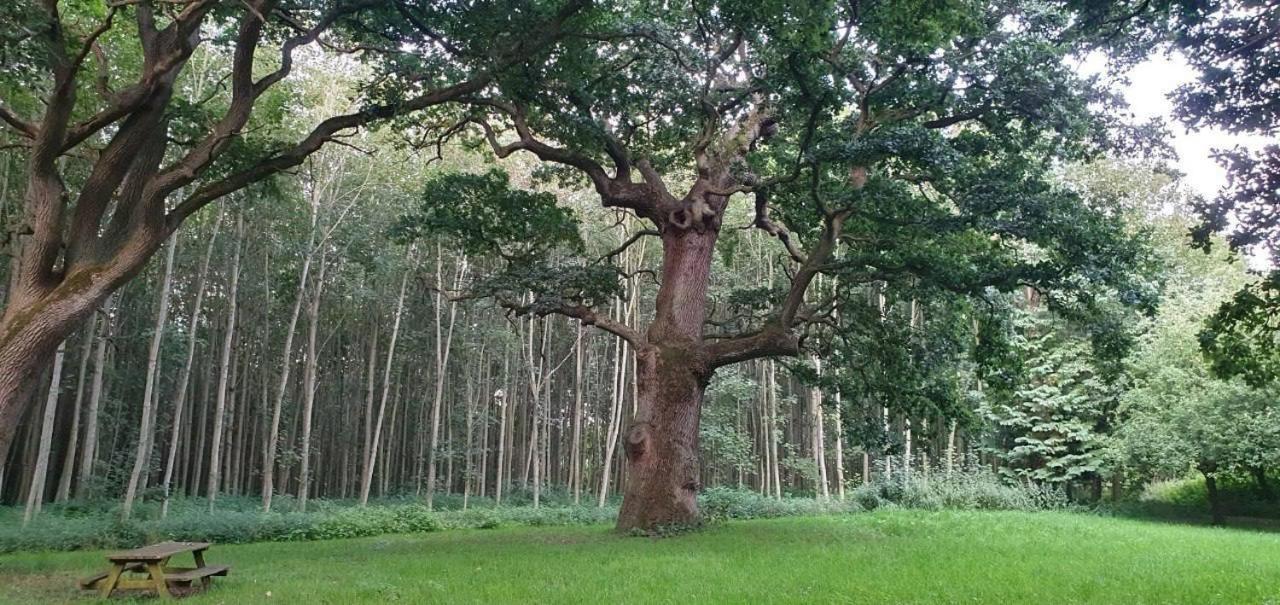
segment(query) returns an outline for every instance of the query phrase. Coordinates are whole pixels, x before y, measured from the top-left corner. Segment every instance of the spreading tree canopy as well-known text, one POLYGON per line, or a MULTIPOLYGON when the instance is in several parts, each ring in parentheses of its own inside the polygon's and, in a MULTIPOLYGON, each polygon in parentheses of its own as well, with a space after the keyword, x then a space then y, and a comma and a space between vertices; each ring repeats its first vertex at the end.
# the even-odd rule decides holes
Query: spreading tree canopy
MULTIPOLYGON (((1146 262, 1142 236, 1127 228, 1119 211, 1058 184, 1056 169, 1116 149, 1144 149, 1149 133, 1115 119, 1122 103, 1098 80, 1079 76, 1072 63, 1087 51, 1112 48, 1108 29, 1096 27, 1093 4, 898 0, 869 2, 648 2, 598 2, 574 22, 544 60, 501 73, 481 88, 406 121, 406 133, 418 144, 442 148, 453 139, 486 147, 500 158, 522 151, 540 160, 545 178, 589 185, 604 206, 633 214, 649 225, 634 238, 657 237, 662 242, 662 264, 654 317, 645 329, 634 329, 593 310, 618 284, 614 254, 596 260, 576 254, 561 214, 540 194, 511 191, 499 175, 444 175, 427 184, 422 211, 401 221, 404 235, 438 234, 490 250, 505 261, 500 277, 476 285, 519 313, 566 314, 625 338, 637 350, 638 413, 625 438, 629 477, 619 527, 644 528, 696 520, 698 422, 704 388, 717 368, 753 358, 821 352, 850 374, 867 368, 862 342, 887 319, 868 304, 866 293, 980 305, 998 292, 1031 287, 1052 307, 1077 319, 1103 319, 1110 308, 1151 303, 1152 288, 1132 270, 1146 262), (717 242, 741 227, 757 229, 777 239, 781 284, 742 284, 722 300, 708 300, 717 242), (534 246, 512 235, 540 225, 556 245, 534 246)), ((414 92, 440 74, 408 57, 383 73, 379 93, 390 98, 414 92)), ((444 30, 435 43, 462 62, 488 49, 460 43, 444 30)), ((1093 332, 1095 345, 1120 347, 1113 323, 1093 332)))

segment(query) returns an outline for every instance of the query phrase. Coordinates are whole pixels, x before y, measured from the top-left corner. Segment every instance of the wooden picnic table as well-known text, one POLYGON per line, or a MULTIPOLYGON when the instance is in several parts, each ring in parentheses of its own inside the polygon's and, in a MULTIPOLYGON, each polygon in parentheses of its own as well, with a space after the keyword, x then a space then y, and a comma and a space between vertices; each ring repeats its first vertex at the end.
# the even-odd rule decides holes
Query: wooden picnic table
POLYGON ((82 588, 98 590, 105 599, 117 590, 152 590, 161 598, 183 595, 209 586, 212 576, 225 576, 230 568, 225 565, 206 565, 203 554, 212 544, 203 542, 180 542, 168 541, 136 549, 109 554, 107 558, 112 564, 112 570, 81 581, 82 588), (196 567, 168 567, 170 557, 188 552, 192 553, 196 567), (196 580, 200 582, 199 589, 195 585, 196 580), (135 574, 145 574, 141 578, 135 574))

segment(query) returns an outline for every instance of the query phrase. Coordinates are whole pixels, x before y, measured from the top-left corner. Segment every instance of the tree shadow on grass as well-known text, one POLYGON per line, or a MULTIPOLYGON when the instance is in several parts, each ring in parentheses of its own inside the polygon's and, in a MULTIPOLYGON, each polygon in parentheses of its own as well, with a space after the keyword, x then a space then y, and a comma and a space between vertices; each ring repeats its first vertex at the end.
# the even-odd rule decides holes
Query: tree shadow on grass
POLYGON ((1228 510, 1224 525, 1214 525, 1209 510, 1200 511, 1190 508, 1164 504, 1142 503, 1135 503, 1117 507, 1107 507, 1099 512, 1127 519, 1165 524, 1204 527, 1214 527, 1271 533, 1280 533, 1280 505, 1274 517, 1263 517, 1251 515, 1233 514, 1228 510))

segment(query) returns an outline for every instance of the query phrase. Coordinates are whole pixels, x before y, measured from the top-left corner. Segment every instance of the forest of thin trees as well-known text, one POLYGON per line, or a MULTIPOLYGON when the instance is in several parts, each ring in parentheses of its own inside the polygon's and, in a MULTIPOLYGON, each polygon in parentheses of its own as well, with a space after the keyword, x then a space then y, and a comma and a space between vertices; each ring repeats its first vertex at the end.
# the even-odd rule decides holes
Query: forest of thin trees
MULTIPOLYGON (((96 312, 92 321, 59 348, 56 363, 46 371, 39 406, 22 422, 17 443, 3 466, 3 499, 11 503, 61 502, 73 498, 122 498, 126 512, 134 500, 254 494, 270 509, 273 495, 288 495, 304 510, 309 497, 367 500, 386 496, 451 494, 502 501, 518 489, 520 501, 537 505, 543 492, 555 489, 575 501, 602 505, 615 497, 622 474, 620 436, 634 410, 633 353, 625 341, 584 328, 575 319, 512 317, 488 304, 449 299, 474 262, 441 244, 371 250, 381 225, 351 207, 358 197, 371 195, 343 173, 340 183, 305 183, 306 203, 294 214, 247 201, 202 218, 200 224, 170 241, 155 265, 96 312)), ((751 388, 722 389, 725 428, 746 437, 736 450, 708 450, 702 473, 709 483, 746 487, 779 497, 784 493, 842 494, 845 484, 868 476, 880 458, 845 440, 839 419, 819 389, 802 385, 776 360, 747 363, 731 375, 751 388)), ((971 450, 947 420, 909 417, 883 405, 874 411, 905 445, 906 460, 957 460, 971 450)), ((640 270, 653 263, 652 251, 638 245, 625 251, 622 264, 637 275, 608 309, 614 320, 633 326, 650 302, 652 284, 640 270)), ((764 242, 754 241, 735 269, 745 279, 768 280, 764 242)), ((602 239, 629 237, 624 226, 604 231, 602 239)))

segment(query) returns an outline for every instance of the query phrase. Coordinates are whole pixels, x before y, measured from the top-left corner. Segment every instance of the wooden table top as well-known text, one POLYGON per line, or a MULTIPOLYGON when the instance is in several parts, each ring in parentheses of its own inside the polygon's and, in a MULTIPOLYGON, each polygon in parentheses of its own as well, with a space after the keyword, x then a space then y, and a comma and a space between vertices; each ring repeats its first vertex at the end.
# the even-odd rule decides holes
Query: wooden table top
POLYGON ((183 542, 167 541, 127 551, 123 551, 110 554, 106 557, 112 562, 135 562, 162 561, 176 554, 188 552, 202 551, 210 547, 211 543, 197 542, 183 542))

